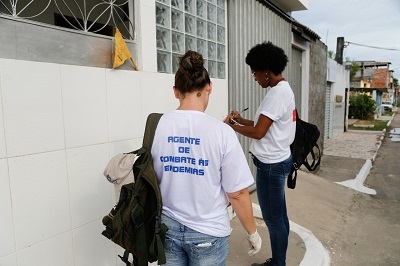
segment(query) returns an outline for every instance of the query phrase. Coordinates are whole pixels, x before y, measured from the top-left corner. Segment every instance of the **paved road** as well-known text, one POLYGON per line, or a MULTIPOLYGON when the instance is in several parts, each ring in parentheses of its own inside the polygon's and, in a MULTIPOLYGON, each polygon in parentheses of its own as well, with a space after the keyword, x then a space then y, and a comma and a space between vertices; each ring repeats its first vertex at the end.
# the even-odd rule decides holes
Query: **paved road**
MULTIPOLYGON (((346 132, 326 142, 320 170, 316 173, 299 172, 297 186, 295 190, 288 189, 286 193, 289 217, 292 222, 310 231, 329 253, 330 257, 330 265, 346 266, 371 265, 400 265, 400 163, 399 158, 400 142, 391 142, 388 135, 382 140, 382 136, 379 132, 369 133, 346 132), (365 194, 335 183, 355 178, 367 160, 372 157, 375 159, 371 170, 366 179, 365 186, 376 190, 376 195, 365 194)), ((254 262, 260 262, 271 256, 268 233, 262 220, 257 220, 258 229, 263 239, 263 247, 261 252, 253 257, 247 257, 247 245, 244 232, 237 219, 232 219, 232 225, 233 231, 230 240, 230 249, 227 265, 250 265, 254 262)), ((327 265, 325 261, 314 255, 316 262, 305 262, 306 254, 313 251, 313 247, 306 246, 305 240, 292 230, 289 237, 289 247, 287 255, 287 266, 302 265, 308 266, 327 265)), ((400 128, 400 115, 396 115, 392 121, 390 128, 400 128)), ((258 203, 255 193, 252 197, 253 203, 258 203)))
MULTIPOLYGON (((366 186, 376 190, 377 194, 375 195, 355 194, 354 201, 346 218, 347 221, 343 229, 343 239, 341 248, 342 254, 342 258, 338 259, 338 265, 400 265, 400 159, 400 142, 392 142, 387 134, 378 152, 372 168, 366 180, 366 186)), ((390 128, 400 128, 400 115, 396 115, 392 121, 390 128)))

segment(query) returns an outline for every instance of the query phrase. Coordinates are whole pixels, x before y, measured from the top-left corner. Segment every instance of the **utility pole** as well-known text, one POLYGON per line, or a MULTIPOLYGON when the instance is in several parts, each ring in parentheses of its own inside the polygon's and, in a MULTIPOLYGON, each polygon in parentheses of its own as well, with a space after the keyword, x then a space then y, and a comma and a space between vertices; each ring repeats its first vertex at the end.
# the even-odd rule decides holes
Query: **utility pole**
POLYGON ((337 45, 336 50, 335 61, 339 63, 339 64, 343 64, 343 53, 345 44, 344 41, 344 37, 338 37, 337 40, 337 45))

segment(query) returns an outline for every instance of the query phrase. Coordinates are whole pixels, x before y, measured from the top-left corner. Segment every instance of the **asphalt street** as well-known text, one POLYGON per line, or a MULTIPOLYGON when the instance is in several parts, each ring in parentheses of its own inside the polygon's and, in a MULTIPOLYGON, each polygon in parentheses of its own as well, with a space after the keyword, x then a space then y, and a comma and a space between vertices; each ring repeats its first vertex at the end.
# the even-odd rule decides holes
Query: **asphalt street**
MULTIPOLYGON (((286 194, 289 218, 291 222, 291 228, 287 258, 287 266, 302 265, 308 266, 336 265, 340 266, 345 265, 400 265, 400 166, 399 159, 400 142, 391 142, 389 131, 394 128, 400 128, 400 114, 387 118, 390 125, 386 132, 348 131, 326 141, 320 169, 316 172, 299 171, 296 189, 287 189, 286 194), (338 183, 345 181, 353 180, 360 176, 360 172, 364 172, 363 186, 376 192, 376 194, 367 194, 355 189, 344 186, 338 183), (368 162, 371 167, 364 169, 368 162)), ((263 221, 259 218, 255 218, 263 243, 262 250, 252 258, 247 255, 248 248, 244 230, 241 226, 237 218, 233 218, 231 224, 234 229, 230 238, 230 248, 227 265, 250 265, 255 262, 262 262, 271 257, 268 232, 263 221)), ((252 197, 253 204, 258 204, 255 192, 252 197)))

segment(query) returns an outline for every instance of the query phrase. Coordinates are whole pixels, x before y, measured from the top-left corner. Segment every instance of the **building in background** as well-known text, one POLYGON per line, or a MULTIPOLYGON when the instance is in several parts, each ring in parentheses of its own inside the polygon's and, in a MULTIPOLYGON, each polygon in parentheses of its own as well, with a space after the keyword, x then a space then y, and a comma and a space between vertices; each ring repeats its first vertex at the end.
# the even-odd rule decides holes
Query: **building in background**
POLYGON ((382 106, 382 102, 388 102, 392 103, 395 101, 394 98, 395 92, 393 82, 393 73, 390 69, 391 62, 362 61, 355 61, 360 67, 353 79, 351 83, 351 91, 355 94, 361 92, 369 94, 376 102, 376 114, 381 114, 384 112, 384 108, 382 106))

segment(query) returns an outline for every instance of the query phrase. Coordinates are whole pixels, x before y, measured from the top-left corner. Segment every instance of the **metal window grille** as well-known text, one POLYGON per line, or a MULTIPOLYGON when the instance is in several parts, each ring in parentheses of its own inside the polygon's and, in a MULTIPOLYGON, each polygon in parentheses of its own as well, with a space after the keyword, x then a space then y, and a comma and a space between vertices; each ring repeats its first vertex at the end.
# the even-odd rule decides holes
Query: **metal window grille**
POLYGON ((0 0, 0 16, 10 16, 16 19, 30 20, 51 25, 67 28, 87 33, 92 33, 113 36, 114 28, 118 27, 124 37, 133 41, 135 34, 134 34, 133 11, 133 0, 103 0, 99 1, 91 0, 33 0, 29 1, 7 0, 0 0))

